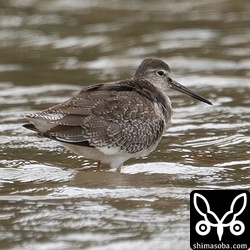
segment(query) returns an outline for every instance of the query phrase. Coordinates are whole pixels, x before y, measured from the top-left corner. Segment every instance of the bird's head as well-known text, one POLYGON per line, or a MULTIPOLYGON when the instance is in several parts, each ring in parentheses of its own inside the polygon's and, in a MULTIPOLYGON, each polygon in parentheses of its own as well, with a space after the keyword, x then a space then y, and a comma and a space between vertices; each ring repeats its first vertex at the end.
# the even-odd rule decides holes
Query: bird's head
POLYGON ((171 88, 179 91, 194 98, 210 105, 212 105, 212 103, 203 97, 195 93, 189 89, 185 87, 175 80, 173 79, 170 68, 169 67, 165 62, 159 59, 151 58, 146 58, 148 59, 144 59, 137 69, 135 74, 135 78, 146 79, 157 87, 166 92, 167 88, 171 88))

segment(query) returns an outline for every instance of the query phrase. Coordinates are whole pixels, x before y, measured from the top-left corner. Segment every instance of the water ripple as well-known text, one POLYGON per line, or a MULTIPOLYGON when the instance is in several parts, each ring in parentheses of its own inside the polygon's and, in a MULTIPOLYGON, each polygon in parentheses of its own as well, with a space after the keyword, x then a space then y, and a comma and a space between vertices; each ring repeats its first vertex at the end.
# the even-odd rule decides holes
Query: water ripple
POLYGON ((208 137, 200 138, 192 140, 186 141, 185 145, 188 147, 205 147, 215 145, 215 146, 224 148, 225 147, 239 144, 246 143, 250 143, 250 137, 246 137, 245 135, 241 134, 236 134, 238 135, 233 135, 229 136, 227 135, 208 137))

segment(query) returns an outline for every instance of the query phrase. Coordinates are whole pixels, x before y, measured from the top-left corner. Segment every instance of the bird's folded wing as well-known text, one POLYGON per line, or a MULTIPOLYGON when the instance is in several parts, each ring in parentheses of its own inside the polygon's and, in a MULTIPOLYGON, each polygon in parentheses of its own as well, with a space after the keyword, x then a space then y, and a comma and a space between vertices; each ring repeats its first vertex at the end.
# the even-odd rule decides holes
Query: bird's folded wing
POLYGON ((136 90, 133 84, 130 85, 121 83, 117 84, 111 84, 95 85, 91 87, 86 87, 76 95, 69 100, 63 103, 52 107, 36 114, 25 116, 34 126, 33 128, 26 126, 28 128, 38 131, 41 135, 64 142, 76 144, 82 143, 86 146, 111 146, 125 148, 134 144, 137 149, 141 145, 146 142, 150 143, 155 138, 160 137, 164 128, 164 115, 153 99, 153 95, 148 89, 144 90, 145 94, 150 93, 151 97, 147 97, 143 94, 143 86, 140 86, 141 90, 136 90))

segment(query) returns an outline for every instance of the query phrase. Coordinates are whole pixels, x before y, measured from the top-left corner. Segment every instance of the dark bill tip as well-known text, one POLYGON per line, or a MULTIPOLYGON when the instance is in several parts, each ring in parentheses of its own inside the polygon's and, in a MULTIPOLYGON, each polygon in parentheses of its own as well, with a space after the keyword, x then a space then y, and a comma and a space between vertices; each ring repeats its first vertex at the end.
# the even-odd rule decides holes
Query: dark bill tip
POLYGON ((182 85, 176 81, 175 80, 171 80, 173 81, 169 83, 169 84, 171 88, 183 93, 193 98, 208 104, 210 105, 214 105, 212 103, 203 97, 199 95, 187 88, 182 85))

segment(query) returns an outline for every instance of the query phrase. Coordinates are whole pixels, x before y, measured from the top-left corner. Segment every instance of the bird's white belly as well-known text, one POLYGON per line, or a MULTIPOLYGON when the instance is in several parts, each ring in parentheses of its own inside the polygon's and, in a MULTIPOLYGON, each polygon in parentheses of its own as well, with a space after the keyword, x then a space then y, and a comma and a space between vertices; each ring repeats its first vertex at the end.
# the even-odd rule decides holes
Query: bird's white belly
POLYGON ((107 154, 107 151, 97 148, 79 146, 66 143, 60 143, 71 151, 79 155, 83 156, 87 159, 98 161, 98 160, 102 162, 110 165, 110 167, 117 168, 125 161, 130 158, 131 158, 129 154, 118 152, 118 150, 114 148, 112 148, 107 154))
POLYGON ((61 143, 64 147, 68 148, 71 151, 88 159, 99 161, 109 164, 111 168, 117 168, 122 165, 122 163, 126 161, 131 158, 134 158, 146 156, 152 152, 156 147, 158 143, 157 141, 157 144, 156 144, 147 150, 140 151, 132 154, 122 151, 118 148, 104 147, 96 148, 79 146, 71 144, 65 143, 61 143))

